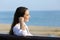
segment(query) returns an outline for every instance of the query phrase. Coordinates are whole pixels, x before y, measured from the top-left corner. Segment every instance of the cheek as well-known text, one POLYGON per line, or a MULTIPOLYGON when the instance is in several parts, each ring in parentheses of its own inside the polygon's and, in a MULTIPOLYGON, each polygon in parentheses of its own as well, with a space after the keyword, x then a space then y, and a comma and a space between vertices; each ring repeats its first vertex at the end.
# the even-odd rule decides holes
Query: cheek
POLYGON ((27 17, 24 17, 25 20, 29 20, 29 17, 25 16, 27 17))

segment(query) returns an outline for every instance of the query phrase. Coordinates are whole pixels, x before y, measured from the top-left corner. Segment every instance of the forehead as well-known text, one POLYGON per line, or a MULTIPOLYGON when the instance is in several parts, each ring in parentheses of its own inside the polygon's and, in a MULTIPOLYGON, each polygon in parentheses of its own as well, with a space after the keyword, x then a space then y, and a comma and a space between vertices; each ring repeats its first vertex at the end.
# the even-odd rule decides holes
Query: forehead
POLYGON ((29 10, 27 10, 26 9, 25 14, 29 14, 29 10))

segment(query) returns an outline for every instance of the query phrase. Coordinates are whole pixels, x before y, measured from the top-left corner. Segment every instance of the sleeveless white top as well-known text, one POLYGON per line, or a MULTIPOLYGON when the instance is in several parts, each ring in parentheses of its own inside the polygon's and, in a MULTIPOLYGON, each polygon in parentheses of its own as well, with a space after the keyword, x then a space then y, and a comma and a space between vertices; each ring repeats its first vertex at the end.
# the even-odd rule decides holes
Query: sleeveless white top
POLYGON ((32 35, 29 31, 27 26, 24 22, 24 24, 26 28, 25 30, 20 29, 20 23, 19 23, 17 24, 13 27, 13 29, 14 35, 21 36, 32 36, 32 35))

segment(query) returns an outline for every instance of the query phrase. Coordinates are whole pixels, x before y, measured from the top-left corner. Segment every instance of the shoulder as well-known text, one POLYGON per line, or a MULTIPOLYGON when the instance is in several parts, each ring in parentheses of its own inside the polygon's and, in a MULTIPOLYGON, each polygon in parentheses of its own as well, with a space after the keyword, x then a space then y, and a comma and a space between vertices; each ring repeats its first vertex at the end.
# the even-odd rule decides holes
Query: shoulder
POLYGON ((19 23, 17 24, 12 28, 15 29, 20 29, 20 24, 19 23))

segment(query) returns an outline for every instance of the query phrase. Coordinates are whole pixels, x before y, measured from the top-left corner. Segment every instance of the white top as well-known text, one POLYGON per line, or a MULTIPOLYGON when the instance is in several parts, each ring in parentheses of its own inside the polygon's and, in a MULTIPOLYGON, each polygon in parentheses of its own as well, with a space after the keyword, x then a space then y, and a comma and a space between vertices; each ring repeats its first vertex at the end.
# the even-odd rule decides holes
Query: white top
POLYGON ((20 36, 32 36, 32 35, 29 31, 27 26, 24 22, 25 27, 26 25, 26 30, 24 30, 20 29, 20 23, 16 24, 13 28, 13 31, 15 35, 20 36))

